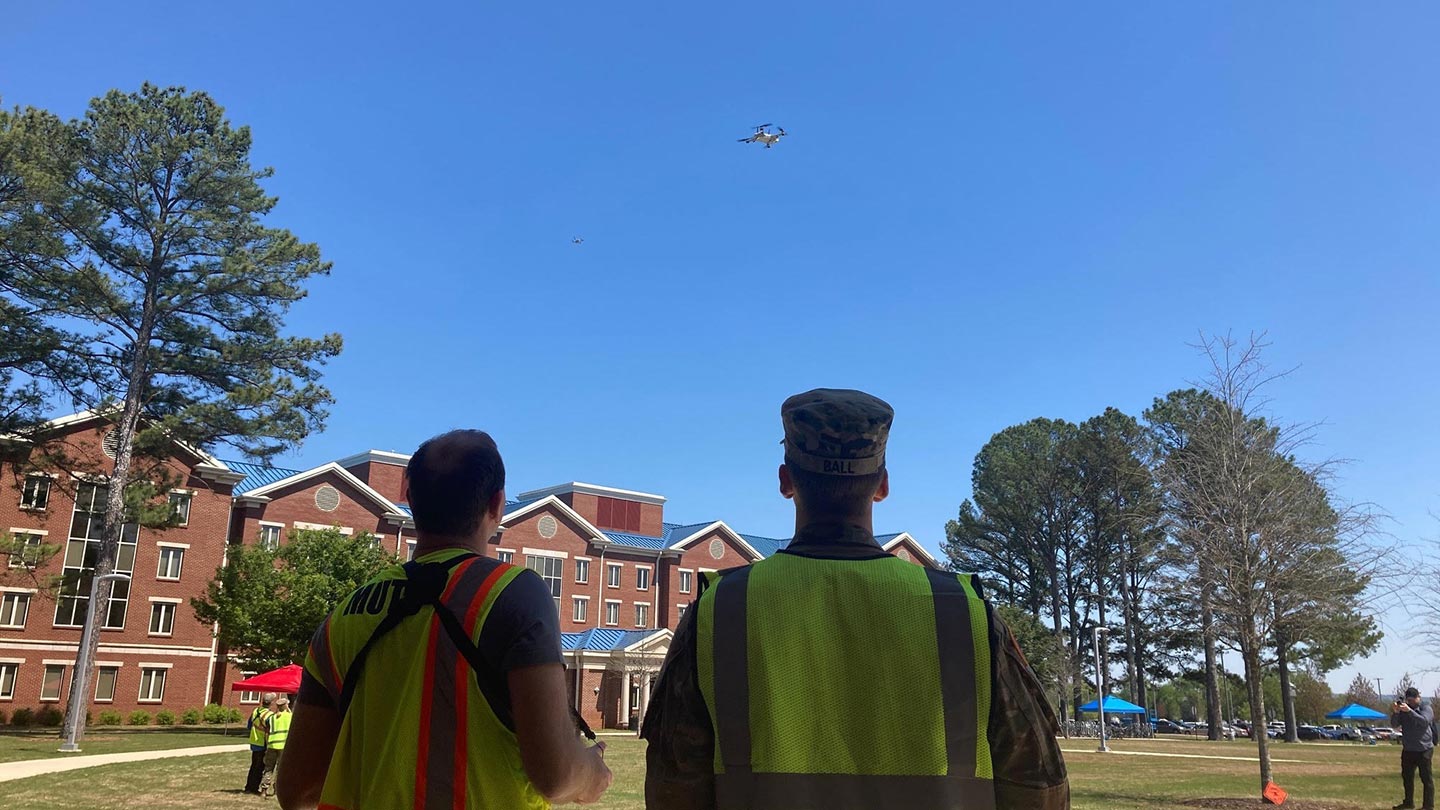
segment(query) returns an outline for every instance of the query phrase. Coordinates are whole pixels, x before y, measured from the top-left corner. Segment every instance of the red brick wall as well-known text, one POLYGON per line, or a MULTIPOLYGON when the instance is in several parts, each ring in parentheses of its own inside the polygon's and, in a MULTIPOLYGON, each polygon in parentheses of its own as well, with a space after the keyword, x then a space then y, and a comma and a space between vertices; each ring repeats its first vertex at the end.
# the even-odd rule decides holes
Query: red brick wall
MULTIPOLYGON (((281 538, 287 537, 295 522, 348 527, 358 533, 362 531, 384 535, 382 545, 386 550, 403 556, 404 549, 398 545, 399 526, 382 518, 385 510, 336 473, 326 472, 270 494, 271 502, 263 504, 240 506, 232 531, 232 539, 245 543, 257 543, 261 523, 279 523, 286 526, 281 538), (315 492, 325 484, 334 487, 341 495, 339 506, 332 512, 321 511, 315 504, 315 492)), ((405 531, 413 540, 414 529, 405 531)))
POLYGON ((722 570, 748 564, 754 561, 748 552, 724 531, 717 528, 690 542, 683 551, 679 560, 670 564, 666 573, 665 588, 665 626, 674 630, 679 618, 678 604, 692 601, 699 595, 699 576, 701 569, 722 570), (682 568, 693 570, 691 594, 678 593, 679 581, 678 571, 682 568), (717 539, 721 540, 722 554, 718 560, 711 555, 711 543, 717 539))
POLYGON ((890 554, 929 568, 935 568, 928 559, 925 552, 907 538, 902 541, 890 550, 890 554))
POLYGON ((353 474, 392 502, 399 503, 406 502, 402 490, 405 466, 373 461, 367 461, 346 468, 353 474))
MULTIPOLYGON (((99 661, 121 663, 113 704, 97 706, 93 711, 112 709, 126 713, 140 707, 152 713, 163 708, 176 712, 204 704, 206 675, 212 645, 211 628, 196 621, 189 605, 190 598, 201 595, 224 558, 231 489, 199 479, 185 460, 175 459, 166 465, 193 492, 188 525, 164 530, 140 530, 124 629, 101 631, 99 661), (138 704, 141 663, 171 664, 161 704, 138 704), (160 543, 185 544, 180 580, 163 582, 157 578, 160 543), (151 636, 149 626, 152 597, 178 601, 171 635, 151 636)), ((0 629, 0 659, 22 660, 14 700, 0 702, 0 711, 37 707, 45 660, 72 662, 82 629, 54 626, 55 600, 46 593, 33 594, 24 629, 0 629), (41 649, 62 644, 62 649, 41 649)), ((43 513, 19 509, 21 479, 17 474, 13 457, 0 462, 0 532, 13 528, 47 530, 46 543, 61 550, 34 574, 40 580, 61 573, 74 505, 74 484, 62 477, 52 487, 49 506, 43 513)), ((94 423, 76 429, 63 439, 67 453, 81 460, 79 467, 104 473, 113 469, 113 463, 99 450, 103 433, 94 423)), ((0 568, 0 587, 35 587, 25 571, 0 568)), ((67 666, 61 698, 68 694, 71 667, 67 666)))

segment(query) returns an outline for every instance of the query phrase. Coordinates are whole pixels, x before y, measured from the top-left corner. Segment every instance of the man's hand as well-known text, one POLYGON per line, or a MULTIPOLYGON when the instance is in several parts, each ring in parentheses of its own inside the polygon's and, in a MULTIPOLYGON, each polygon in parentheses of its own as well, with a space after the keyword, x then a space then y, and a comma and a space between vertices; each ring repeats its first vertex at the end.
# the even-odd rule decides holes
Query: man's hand
POLYGON ((598 742, 586 751, 588 769, 593 775, 593 782, 575 798, 577 804, 592 804, 598 801, 613 782, 613 774, 604 762, 603 757, 607 745, 603 742, 598 742))
POLYGON ((1412 711, 1411 707, 1406 703, 1401 702, 1396 707, 1397 712, 1405 712, 1407 713, 1412 711))

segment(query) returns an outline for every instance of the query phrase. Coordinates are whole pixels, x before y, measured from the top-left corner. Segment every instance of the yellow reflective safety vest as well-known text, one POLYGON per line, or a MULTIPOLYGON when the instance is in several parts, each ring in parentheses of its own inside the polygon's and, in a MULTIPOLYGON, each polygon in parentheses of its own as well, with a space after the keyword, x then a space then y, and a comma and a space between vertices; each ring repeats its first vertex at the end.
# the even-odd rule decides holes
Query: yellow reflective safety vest
POLYGON ((697 660, 700 685, 715 731, 715 786, 717 810, 991 810, 995 805, 988 732, 991 680, 988 614, 972 576, 932 570, 888 556, 865 559, 817 559, 783 552, 745 567, 708 576, 697 604, 697 660))
POLYGON ((274 750, 283 750, 294 715, 290 711, 272 712, 267 721, 268 731, 266 741, 267 747, 274 750))
POLYGON ((257 708, 253 711, 249 721, 249 744, 257 748, 266 748, 267 725, 266 724, 271 712, 263 706, 257 708))
MULTIPOLYGON (((435 608, 426 606, 400 620, 391 631, 376 635, 396 601, 420 591, 419 581, 410 579, 405 566, 395 564, 345 598, 313 637, 305 669, 345 706, 340 731, 321 793, 320 810, 355 810, 359 808, 413 808, 417 810, 468 808, 547 810, 551 806, 534 787, 524 769, 515 732, 496 715, 467 661, 450 641, 435 608), (362 650, 367 650, 354 684, 345 682, 362 650)), ((410 567, 427 566, 426 574, 436 574, 437 564, 444 567, 435 586, 440 600, 476 644, 498 596, 524 569, 451 549, 419 557, 410 567)))

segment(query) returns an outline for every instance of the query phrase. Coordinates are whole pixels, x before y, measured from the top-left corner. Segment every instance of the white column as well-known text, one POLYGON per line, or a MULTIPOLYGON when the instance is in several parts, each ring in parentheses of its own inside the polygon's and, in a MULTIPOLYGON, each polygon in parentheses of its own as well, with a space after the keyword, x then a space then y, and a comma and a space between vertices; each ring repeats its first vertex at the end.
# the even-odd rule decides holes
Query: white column
POLYGON ((627 668, 622 670, 621 706, 620 719, 621 727, 628 729, 630 719, 631 699, 631 675, 627 668))
POLYGON ((642 725, 647 712, 650 694, 651 680, 651 672, 647 669, 642 671, 641 677, 640 696, 640 721, 642 725))

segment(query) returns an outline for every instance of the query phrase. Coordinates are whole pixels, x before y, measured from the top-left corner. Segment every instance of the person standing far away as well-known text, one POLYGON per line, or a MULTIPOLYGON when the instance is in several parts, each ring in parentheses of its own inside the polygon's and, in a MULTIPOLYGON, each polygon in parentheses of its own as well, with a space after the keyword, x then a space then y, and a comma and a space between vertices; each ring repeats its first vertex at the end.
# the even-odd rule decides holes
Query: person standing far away
POLYGON ((1435 740, 1435 719, 1433 707, 1421 701, 1419 689, 1412 687, 1407 689, 1403 700, 1397 699, 1394 703, 1390 724, 1402 730, 1401 774, 1405 798, 1393 810, 1410 810, 1414 807, 1414 780, 1418 769, 1423 791, 1423 810, 1435 810, 1432 765, 1435 740))
POLYGON ((975 577, 925 568, 887 554, 873 537, 873 507, 891 491, 885 453, 894 412, 887 403, 861 391, 818 389, 788 398, 781 407, 785 461, 779 468, 779 493, 795 502, 795 535, 784 550, 747 566, 704 577, 698 601, 683 614, 653 693, 642 735, 648 740, 646 804, 650 810, 1055 810, 1070 807, 1065 765, 1054 736, 1059 724, 1008 629, 983 600, 975 577))
POLYGON ((278 795, 283 809, 469 808, 542 810, 552 803, 595 803, 613 778, 603 759, 604 746, 583 743, 571 718, 562 664, 558 616, 549 589, 536 572, 482 556, 501 523, 505 502, 503 461, 490 435, 477 430, 457 430, 425 441, 408 462, 404 488, 417 533, 414 562, 389 567, 343 600, 315 633, 306 660, 292 735, 279 768, 278 795))
POLYGON ((252 756, 244 790, 247 794, 259 794, 261 781, 264 771, 264 756, 266 748, 266 721, 270 713, 270 708, 276 697, 276 693, 268 692, 261 696, 261 705, 256 707, 247 721, 247 731, 249 735, 249 743, 252 756))
POLYGON ((266 719, 266 747, 264 755, 264 769, 260 789, 260 795, 267 798, 274 796, 276 768, 285 748, 293 717, 289 707, 289 699, 283 696, 274 701, 274 709, 266 719))

